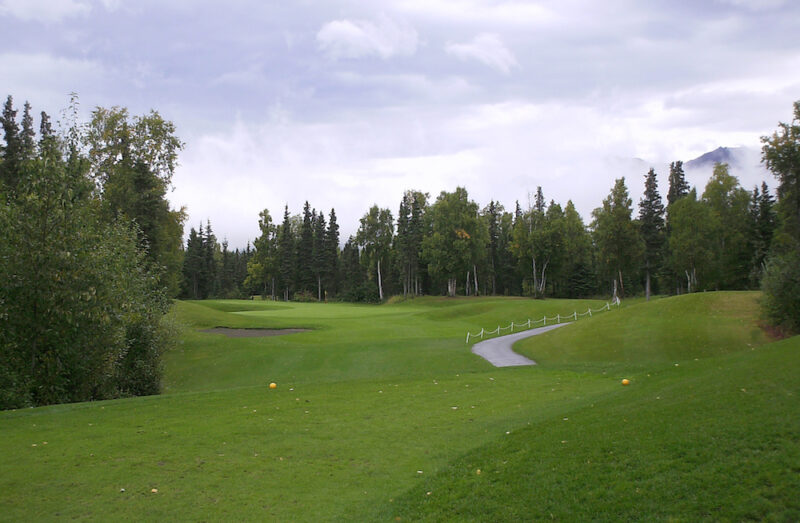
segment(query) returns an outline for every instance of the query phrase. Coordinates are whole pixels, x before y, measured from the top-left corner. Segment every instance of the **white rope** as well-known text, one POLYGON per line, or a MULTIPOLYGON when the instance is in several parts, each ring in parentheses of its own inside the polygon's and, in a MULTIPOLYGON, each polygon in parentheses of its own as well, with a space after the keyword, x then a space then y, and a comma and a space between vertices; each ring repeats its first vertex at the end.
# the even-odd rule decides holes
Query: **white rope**
POLYGON ((563 316, 559 314, 549 319, 545 314, 542 319, 533 321, 529 317, 526 322, 517 324, 512 320, 508 326, 504 327, 497 326, 493 331, 486 331, 482 328, 478 334, 472 334, 467 331, 466 338, 467 345, 471 338, 478 338, 483 339, 485 335, 499 335, 502 331, 509 330, 513 333, 515 327, 521 328, 526 327, 529 329, 541 322, 543 326, 547 326, 547 321, 555 321, 557 325, 564 321, 577 321, 578 317, 588 316, 592 318, 592 314, 597 312, 610 311, 611 303, 618 307, 621 306, 621 299, 617 296, 611 302, 607 302, 606 305, 596 310, 588 307, 586 312, 582 313, 575 311, 571 314, 563 316))

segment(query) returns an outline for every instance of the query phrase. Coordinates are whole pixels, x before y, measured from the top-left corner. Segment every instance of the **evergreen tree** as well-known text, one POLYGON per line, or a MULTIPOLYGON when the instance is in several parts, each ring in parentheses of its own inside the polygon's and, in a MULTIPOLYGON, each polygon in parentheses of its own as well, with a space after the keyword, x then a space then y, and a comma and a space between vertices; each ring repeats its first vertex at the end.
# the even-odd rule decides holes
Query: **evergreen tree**
POLYGON ((296 283, 297 287, 296 292, 303 293, 311 293, 316 287, 316 279, 314 275, 313 260, 313 220, 316 216, 312 211, 309 203, 307 200, 304 205, 303 212, 302 224, 296 246, 296 283))
POLYGON ((776 225, 775 201, 772 196, 766 183, 762 181, 760 196, 757 187, 754 189, 752 207, 756 211, 753 217, 752 250, 754 254, 752 264, 756 282, 760 281, 760 277, 763 272, 772 241, 776 225))
POLYGON ((592 271, 592 251, 591 238, 581 217, 575 208, 573 202, 569 199, 564 214, 564 245, 565 271, 567 278, 565 295, 569 298, 587 297, 594 292, 594 275, 592 271))
MULTIPOLYGON (((153 268, 139 247, 135 227, 124 219, 105 220, 96 197, 87 188, 92 185, 85 168, 88 164, 78 148, 71 148, 70 136, 81 138, 79 126, 71 127, 67 136, 55 137, 44 131, 38 152, 33 140, 30 106, 26 103, 23 138, 15 132, 10 96, 3 122, 7 137, 11 137, 12 170, 3 172, 10 175, 14 191, 4 192, 0 211, 0 305, 0 408, 31 406, 53 403, 96 400, 129 395, 153 394, 159 392, 161 372, 160 356, 171 342, 161 320, 171 304, 155 279, 153 268)), ((3 167, 9 167, 9 148, 3 150, 3 167)), ((48 129, 49 121, 43 117, 41 129, 48 129)))
POLYGON ((685 175, 683 169, 683 161, 678 161, 670 163, 669 185, 667 199, 669 206, 682 197, 687 195, 689 191, 689 185, 685 179, 685 175))
POLYGON ((316 280, 317 300, 322 302, 323 296, 323 279, 326 273, 327 253, 325 249, 325 240, 326 226, 324 214, 320 212, 313 221, 313 239, 312 268, 316 280))
POLYGON ((0 182, 3 182, 10 189, 14 189, 22 175, 21 171, 22 155, 22 142, 20 134, 19 125, 16 119, 17 111, 13 106, 13 98, 9 94, 4 106, 2 116, 0 118, 3 128, 5 145, 2 150, 2 163, 0 163, 0 182))
POLYGON ((662 262, 664 252, 665 236, 665 211, 658 188, 655 170, 651 168, 645 178, 645 189, 643 197, 639 203, 639 227, 644 247, 643 258, 645 274, 645 291, 646 299, 649 300, 651 292, 651 275, 657 272, 662 262))
POLYGON ((36 155, 36 146, 34 124, 31 114, 31 105, 26 101, 24 105, 22 121, 22 127, 20 136, 21 154, 21 161, 30 161, 34 159, 36 155))
POLYGON ((182 272, 184 282, 182 295, 190 299, 202 299, 202 294, 205 284, 202 280, 204 276, 204 265, 202 229, 202 224, 199 233, 192 227, 187 241, 182 272))
POLYGON ((400 267, 401 284, 404 296, 421 294, 420 277, 421 270, 420 265, 420 255, 422 240, 424 236, 424 213, 427 206, 428 194, 415 191, 406 191, 401 201, 397 221, 397 231, 395 242, 396 257, 400 267))
POLYGON ((356 302, 363 301, 373 301, 365 285, 366 283, 365 272, 360 260, 360 253, 357 240, 351 235, 341 251, 341 271, 342 295, 345 300, 356 302))
POLYGON ((290 297, 290 293, 295 284, 295 241, 287 205, 285 208, 284 217, 279 233, 278 252, 278 257, 280 265, 281 286, 283 290, 283 297, 284 301, 288 301, 290 297))
POLYGON ((165 120, 155 111, 143 116, 131 118, 125 108, 114 107, 110 109, 98 108, 93 111, 84 142, 88 148, 89 168, 101 195, 102 206, 108 220, 122 215, 138 224, 141 232, 141 240, 153 262, 162 268, 161 281, 173 295, 178 292, 181 266, 180 256, 184 222, 186 218, 185 209, 171 210, 166 196, 177 164, 177 155, 184 145, 176 136, 174 123, 165 120))
POLYGON ((500 220, 503 209, 502 205, 491 200, 488 206, 484 209, 483 214, 487 221, 488 237, 488 270, 490 290, 492 295, 497 295, 497 281, 498 271, 500 264, 499 254, 500 248, 500 220))
POLYGON ((325 283, 325 287, 331 295, 336 295, 339 290, 339 228, 336 217, 335 210, 332 208, 329 215, 328 227, 325 232, 325 238, 323 246, 325 252, 323 278, 325 283))
POLYGON ((773 324, 782 326, 790 332, 800 332, 800 100, 793 104, 794 113, 792 123, 780 123, 778 130, 768 137, 762 137, 762 158, 766 165, 778 179, 779 183, 777 190, 777 226, 771 245, 771 252, 762 283, 764 295, 763 306, 767 316, 773 324))

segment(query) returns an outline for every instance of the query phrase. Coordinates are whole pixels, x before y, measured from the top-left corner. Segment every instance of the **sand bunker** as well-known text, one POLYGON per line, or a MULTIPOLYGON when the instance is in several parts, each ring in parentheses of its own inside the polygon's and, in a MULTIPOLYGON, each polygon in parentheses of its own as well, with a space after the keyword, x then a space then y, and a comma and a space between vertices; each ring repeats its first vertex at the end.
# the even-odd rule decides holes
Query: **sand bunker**
POLYGON ((260 337, 278 336, 304 332, 308 332, 310 329, 239 329, 218 327, 201 331, 202 332, 216 334, 221 334, 233 338, 260 337))

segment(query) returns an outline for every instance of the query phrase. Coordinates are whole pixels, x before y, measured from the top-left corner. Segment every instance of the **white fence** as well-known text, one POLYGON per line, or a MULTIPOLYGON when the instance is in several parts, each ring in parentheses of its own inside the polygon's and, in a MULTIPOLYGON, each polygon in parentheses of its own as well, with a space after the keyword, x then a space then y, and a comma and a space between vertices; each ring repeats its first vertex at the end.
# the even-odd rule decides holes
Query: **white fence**
POLYGON ((618 297, 611 302, 607 302, 606 305, 596 310, 589 307, 586 312, 580 313, 576 311, 571 314, 563 315, 558 314, 550 319, 546 314, 543 318, 536 320, 529 319, 525 322, 517 323, 513 321, 506 327, 497 326, 496 329, 489 331, 482 329, 478 334, 466 333, 466 344, 473 338, 484 339, 485 336, 508 334, 513 333, 515 328, 523 330, 534 328, 538 326, 543 326, 562 323, 562 322, 577 321, 578 317, 592 316, 592 314, 610 310, 612 304, 618 307, 621 302, 618 297))

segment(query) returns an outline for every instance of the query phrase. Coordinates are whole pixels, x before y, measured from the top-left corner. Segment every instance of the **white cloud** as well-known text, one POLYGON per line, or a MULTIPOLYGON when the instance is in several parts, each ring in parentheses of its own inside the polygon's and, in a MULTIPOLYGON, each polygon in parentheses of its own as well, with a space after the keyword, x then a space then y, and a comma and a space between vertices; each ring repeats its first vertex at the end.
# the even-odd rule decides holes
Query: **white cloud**
POLYGON ((486 33, 476 36, 471 42, 461 44, 451 43, 447 44, 445 49, 447 53, 457 57, 462 60, 474 59, 484 64, 505 74, 509 73, 511 69, 519 65, 514 55, 503 43, 497 35, 486 33))
MULTIPOLYGON (((0 70, 4 71, 4 86, 7 92, 15 94, 15 98, 30 100, 33 105, 43 110, 56 111, 65 106, 70 92, 83 93, 87 87, 98 88, 108 80, 108 76, 101 65, 89 60, 75 59, 54 56, 44 53, 12 53, 0 53, 0 70)), ((98 103, 99 99, 92 102, 98 103)))
POLYGON ((756 11, 776 9, 784 6, 787 0, 718 0, 720 3, 733 5, 739 7, 747 9, 752 11, 756 11))
POLYGON ((550 9, 538 3, 530 2, 486 0, 461 0, 457 2, 450 0, 395 0, 395 10, 427 18, 434 18, 446 20, 448 24, 465 22, 469 23, 494 24, 528 27, 552 24, 560 18, 550 9))
POLYGON ((87 1, 79 0, 2 0, 0 3, 0 16, 12 16, 26 21, 30 20, 44 22, 57 22, 68 17, 84 15, 88 14, 91 10, 91 6, 87 1))
POLYGON ((412 28, 401 25, 384 16, 376 22, 361 20, 335 20, 324 24, 317 34, 316 38, 320 49, 332 59, 351 59, 374 55, 386 59, 396 56, 409 56, 416 53, 418 42, 417 32, 412 28))

